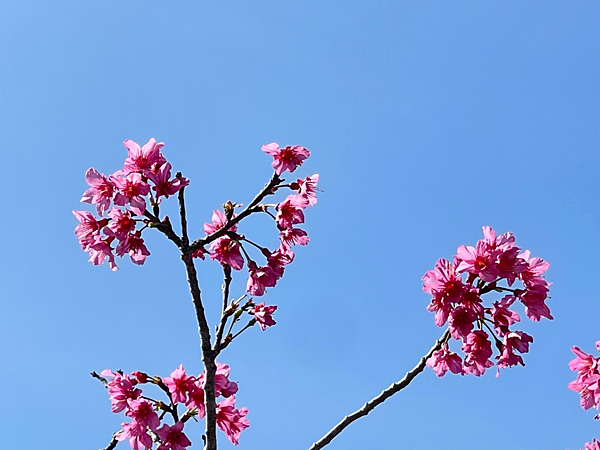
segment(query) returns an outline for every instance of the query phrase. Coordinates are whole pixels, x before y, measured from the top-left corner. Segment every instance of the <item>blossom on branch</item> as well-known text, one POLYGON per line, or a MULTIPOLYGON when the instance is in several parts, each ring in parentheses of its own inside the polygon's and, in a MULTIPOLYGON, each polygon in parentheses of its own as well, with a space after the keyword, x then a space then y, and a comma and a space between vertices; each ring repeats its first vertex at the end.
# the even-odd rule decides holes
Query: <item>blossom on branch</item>
POLYGON ((279 176, 285 171, 292 172, 306 160, 310 155, 310 151, 302 146, 288 146, 281 150, 277 143, 272 143, 267 145, 262 145, 262 151, 274 157, 274 160, 271 166, 275 169, 275 173, 279 176))

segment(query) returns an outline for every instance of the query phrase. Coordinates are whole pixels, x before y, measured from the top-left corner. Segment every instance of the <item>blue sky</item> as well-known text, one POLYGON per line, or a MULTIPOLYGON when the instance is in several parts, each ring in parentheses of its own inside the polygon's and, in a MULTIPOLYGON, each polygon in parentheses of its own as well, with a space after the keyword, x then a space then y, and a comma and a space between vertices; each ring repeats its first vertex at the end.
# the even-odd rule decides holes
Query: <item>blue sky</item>
MULTIPOLYGON (((474 245, 484 224, 516 234, 517 244, 550 262, 551 307, 556 320, 522 324, 535 340, 525 366, 479 378, 422 374, 409 388, 348 429, 327 448, 335 449, 577 449, 600 433, 592 412, 580 410, 577 395, 567 390, 572 344, 591 352, 597 339, 598 296, 595 271, 600 250, 598 186, 600 5, 595 1, 411 2, 400 1, 172 2, 45 2, 24 0, 0 5, 0 119, 3 147, 0 282, 0 375, 5 407, 0 408, 3 450, 103 448, 124 418, 111 413, 106 391, 87 374, 107 368, 167 375, 181 363, 191 372, 200 372, 199 342, 183 269, 174 247, 158 235, 146 234, 151 256, 143 268, 122 260, 119 273, 89 265, 72 232, 88 166, 109 174, 120 168, 126 154, 123 139, 165 141, 164 155, 193 182, 188 190, 191 231, 197 237, 214 208, 227 200, 246 203, 270 176, 270 158, 260 152, 261 145, 274 141, 307 146, 313 154, 298 174, 320 173, 323 193, 306 218, 312 244, 300 249, 282 282, 263 299, 278 306, 277 325, 263 333, 252 329, 221 356, 240 385, 238 404, 249 407, 251 427, 242 434, 240 449, 306 449, 340 419, 406 373, 439 335, 419 279, 441 257, 451 258, 459 244, 474 245)), ((221 279, 217 264, 200 264, 200 279, 212 322, 216 321, 221 279)), ((249 221, 244 231, 267 244, 275 240, 260 220, 249 221)), ((199 445, 201 426, 191 427, 189 438, 199 445)), ((242 294, 244 281, 237 276, 232 295, 242 294)), ((232 448, 223 438, 220 448, 232 448)))

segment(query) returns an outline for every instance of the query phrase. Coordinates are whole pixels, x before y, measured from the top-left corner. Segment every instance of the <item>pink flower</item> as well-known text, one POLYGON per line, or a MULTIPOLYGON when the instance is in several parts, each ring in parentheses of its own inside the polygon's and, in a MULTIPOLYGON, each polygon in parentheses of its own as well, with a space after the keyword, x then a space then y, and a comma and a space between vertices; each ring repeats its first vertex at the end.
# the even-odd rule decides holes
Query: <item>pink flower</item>
POLYGON ((298 191, 300 195, 306 196, 308 200, 310 206, 314 206, 317 202, 317 198, 316 193, 319 189, 316 187, 319 180, 319 174, 315 174, 304 179, 305 180, 298 179, 297 183, 299 187, 298 191))
POLYGON ((484 373, 486 369, 493 366, 493 362, 489 359, 493 353, 487 333, 481 330, 476 330, 468 335, 463 344, 462 350, 466 353, 464 364, 464 369, 465 373, 470 373, 476 376, 480 376, 484 373))
POLYGON ((280 248, 273 252, 267 258, 267 265, 275 275, 278 278, 282 278, 284 271, 284 266, 290 264, 294 259, 294 253, 288 248, 281 246, 280 248))
POLYGON ((210 256, 212 260, 216 260, 223 264, 227 264, 236 270, 241 270, 244 264, 244 260, 240 253, 240 246, 238 242, 226 236, 222 236, 211 243, 209 249, 211 252, 210 256))
POLYGON ((516 299, 514 296, 507 295, 498 302, 493 302, 493 308, 491 311, 491 318, 494 323, 494 328, 499 336, 502 337, 509 332, 509 326, 517 322, 520 322, 520 317, 516 312, 509 310, 510 307, 516 299))
POLYGON ((215 395, 217 398, 220 394, 224 397, 229 397, 233 395, 238 392, 238 387, 237 383, 229 380, 230 367, 228 365, 216 362, 217 370, 215 376, 215 395))
POLYGON ((123 211, 118 208, 114 207, 109 211, 108 216, 112 219, 108 226, 108 227, 117 238, 117 239, 122 240, 126 238, 128 234, 134 230, 136 225, 136 221, 132 217, 131 212, 128 210, 123 211))
POLYGON ((152 448, 152 439, 150 435, 146 432, 145 427, 142 431, 140 427, 133 423, 123 423, 122 426, 123 431, 117 435, 117 440, 122 441, 129 438, 130 447, 134 450, 141 450, 143 446, 147 450, 152 448))
POLYGON ((277 308, 275 305, 271 306, 267 306, 263 303, 254 306, 253 314, 262 331, 265 331, 267 326, 271 326, 276 324, 272 317, 272 315, 277 308))
POLYGON ((185 372, 182 364, 176 370, 172 372, 171 376, 163 378, 163 382, 168 387, 173 403, 186 403, 186 395, 192 386, 194 379, 193 377, 188 377, 185 372))
POLYGON ((136 426, 145 433, 147 427, 154 431, 159 427, 160 423, 157 413, 154 410, 152 405, 149 401, 142 399, 137 400, 127 400, 128 408, 125 414, 133 419, 132 426, 136 426))
POLYGON ((523 366, 525 365, 521 356, 514 353, 514 349, 521 353, 526 353, 529 349, 529 343, 533 342, 533 338, 525 333, 520 331, 512 332, 505 335, 501 355, 496 357, 498 360, 497 365, 498 369, 505 368, 511 366, 515 366, 519 364, 523 366))
MULTIPOLYGON (((225 215, 222 211, 218 210, 214 210, 211 220, 212 220, 212 224, 204 223, 204 230, 207 235, 211 234, 215 232, 221 228, 227 223, 227 219, 225 215)), ((230 226, 229 231, 233 232, 237 232, 237 225, 235 225, 231 227, 230 226)))
POLYGON ((583 450, 600 450, 600 442, 597 440, 595 439, 594 438, 592 443, 585 443, 585 449, 583 450))
POLYGON ((192 445, 190 441, 182 431, 184 426, 183 422, 178 422, 172 426, 165 424, 157 430, 157 434, 158 434, 162 443, 156 450, 185 450, 186 447, 192 445))
POLYGON ((198 412, 198 418, 202 419, 205 415, 205 395, 203 387, 203 377, 202 375, 189 384, 188 399, 186 406, 188 409, 197 408, 198 412))
POLYGON ((266 287, 275 287, 277 280, 277 275, 271 270, 270 266, 258 267, 254 261, 248 261, 249 277, 247 283, 247 292, 254 296, 260 296, 264 295, 266 287))
MULTIPOLYGON (((577 378, 568 385, 569 389, 580 393, 580 402, 583 409, 589 409, 593 407, 598 409, 600 402, 600 379, 599 362, 600 358, 595 358, 582 351, 577 347, 573 347, 572 350, 577 357, 569 363, 571 370, 578 371, 577 378)), ((595 345, 600 352, 600 340, 595 345)))
POLYGON ((164 143, 156 143, 156 139, 152 138, 141 148, 136 142, 129 140, 124 141, 124 145, 128 150, 128 156, 125 161, 124 166, 124 171, 125 175, 136 172, 147 176, 154 165, 160 166, 166 162, 160 151, 160 150, 164 145, 164 143))
POLYGON ((433 369, 438 377, 443 377, 448 370, 455 374, 463 374, 461 357, 453 352, 449 351, 447 343, 444 343, 441 349, 434 352, 427 362, 426 364, 433 369))
POLYGON ((272 165, 277 175, 281 175, 284 171, 293 172, 298 166, 302 165, 303 161, 310 156, 310 151, 302 146, 288 146, 283 149, 280 149, 277 143, 272 143, 267 145, 262 145, 262 151, 274 157, 272 165))
POLYGON ((494 251, 490 250, 484 241, 478 241, 476 248, 462 245, 457 249, 457 257, 460 261, 456 269, 458 273, 465 272, 471 273, 479 276, 484 281, 491 282, 496 280, 499 272, 495 264, 495 259, 497 255, 494 251))
POLYGON ((97 212, 101 217, 109 207, 115 191, 115 185, 105 175, 98 172, 93 168, 87 170, 85 177, 87 183, 91 186, 83 195, 80 201, 92 204, 96 204, 97 212))
POLYGON ((146 208, 146 203, 143 197, 149 193, 150 187, 147 183, 142 180, 142 176, 138 173, 131 173, 125 178, 113 174, 110 179, 118 189, 118 191, 114 199, 115 205, 124 206, 129 203, 132 211, 139 216, 143 216, 146 208))
POLYGON ((217 426, 225 433, 228 440, 235 445, 238 445, 241 432, 245 429, 249 427, 249 422, 245 417, 248 412, 247 408, 243 408, 239 410, 235 408, 235 396, 231 396, 218 404, 216 408, 217 416, 217 426))
POLYGON ((282 202, 276 205, 277 214, 276 217, 277 224, 280 230, 292 228, 294 224, 304 223, 305 218, 302 210, 308 206, 308 198, 306 197, 295 195, 290 195, 282 202))
POLYGON ((137 400, 143 392, 139 389, 135 388, 134 384, 128 375, 124 375, 118 372, 116 374, 108 369, 106 369, 101 372, 101 376, 108 378, 114 378, 107 383, 107 387, 111 403, 111 412, 116 413, 123 411, 128 405, 128 400, 137 400))
POLYGON ((148 172, 146 176, 156 185, 152 188, 156 193, 156 199, 162 196, 166 198, 176 193, 185 186, 189 185, 189 179, 182 177, 177 177, 173 180, 169 180, 171 173, 171 163, 166 162, 157 169, 156 172, 148 172))
POLYGON ((450 314, 449 327, 453 338, 458 340, 466 338, 473 329, 473 322, 478 318, 472 311, 462 306, 458 306, 452 310, 450 314))
POLYGON ((298 228, 288 228, 290 229, 280 230, 280 241, 283 248, 287 250, 291 250, 291 245, 296 245, 296 244, 304 246, 309 244, 309 239, 308 235, 305 231, 298 228))
POLYGON ((113 249, 110 245, 114 237, 108 237, 108 238, 96 240, 90 247, 90 256, 89 261, 94 265, 99 265, 103 264, 106 259, 108 259, 110 269, 113 271, 119 270, 115 262, 114 256, 112 253, 113 249))
POLYGON ((466 287, 450 262, 444 259, 439 259, 436 263, 434 269, 429 271, 422 277, 423 285, 423 290, 433 296, 431 303, 427 308, 428 311, 435 312, 435 324, 442 327, 446 322, 452 308, 452 303, 460 303, 467 288, 466 287))
POLYGON ((125 239, 121 240, 117 246, 116 251, 116 255, 120 257, 127 253, 128 253, 133 263, 139 265, 143 265, 146 259, 150 254, 144 243, 144 241, 141 237, 141 231, 136 231, 138 232, 128 234, 125 239))
POLYGON ((108 220, 104 219, 97 221, 95 217, 90 213, 86 211, 71 211, 80 223, 75 229, 75 233, 79 240, 82 250, 88 251, 94 243, 101 239, 100 233, 101 229, 107 225, 108 220))

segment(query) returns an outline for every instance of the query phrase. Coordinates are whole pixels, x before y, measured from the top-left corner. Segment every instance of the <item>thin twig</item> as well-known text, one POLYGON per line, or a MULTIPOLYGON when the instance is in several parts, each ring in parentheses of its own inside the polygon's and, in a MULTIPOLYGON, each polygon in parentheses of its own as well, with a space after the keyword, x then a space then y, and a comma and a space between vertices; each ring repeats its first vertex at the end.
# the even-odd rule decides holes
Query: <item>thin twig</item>
POLYGON ((424 370, 427 362, 434 352, 440 349, 448 339, 450 335, 449 329, 447 329, 425 356, 423 356, 417 365, 411 370, 399 381, 393 384, 376 397, 366 403, 358 410, 346 416, 322 438, 311 446, 309 450, 320 450, 328 444, 348 426, 359 418, 367 415, 377 406, 401 390, 408 386, 415 377, 424 370))
POLYGON ((223 265, 224 280, 222 288, 223 294, 222 306, 222 310, 220 322, 217 331, 213 348, 216 357, 220 351, 221 347, 222 339, 224 330, 229 316, 226 312, 228 306, 228 302, 230 287, 232 280, 232 275, 231 277, 232 269, 228 264, 223 265))
POLYGON ((151 225, 150 226, 159 230, 180 249, 184 248, 183 247, 181 239, 174 231, 170 222, 166 215, 164 221, 160 221, 158 217, 146 210, 144 214, 150 221, 151 225))
MULTIPOLYGON (((182 238, 183 249, 186 250, 189 245, 189 241, 187 227, 186 211, 185 206, 184 194, 185 186, 183 186, 179 191, 178 195, 180 215, 182 238)), ((181 173, 177 173, 177 177, 181 179, 181 173)))
POLYGON ((213 241, 226 234, 228 230, 246 217, 253 213, 264 211, 258 205, 265 197, 273 193, 273 188, 283 181, 275 172, 269 182, 264 187, 240 214, 228 221, 223 227, 211 234, 203 238, 198 239, 191 244, 188 251, 192 253, 199 248, 204 246, 213 241))
POLYGON ((119 441, 118 442, 117 436, 122 432, 120 431, 114 433, 110 442, 104 449, 99 449, 102 450, 111 450, 115 449, 119 441))

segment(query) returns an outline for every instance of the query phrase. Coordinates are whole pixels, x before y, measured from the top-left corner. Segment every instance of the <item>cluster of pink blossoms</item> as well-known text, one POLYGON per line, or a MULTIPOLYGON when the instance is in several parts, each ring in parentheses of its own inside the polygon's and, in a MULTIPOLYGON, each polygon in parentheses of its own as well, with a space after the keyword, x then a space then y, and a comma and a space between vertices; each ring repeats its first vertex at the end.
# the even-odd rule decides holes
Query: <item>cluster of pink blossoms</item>
POLYGON ((441 377, 449 370, 456 374, 472 374, 478 377, 495 364, 491 360, 493 353, 490 335, 494 340, 499 353, 495 358, 498 369, 524 364, 521 354, 528 352, 532 337, 524 332, 509 329, 514 324, 520 321, 520 315, 510 308, 518 301, 524 305, 526 317, 537 322, 543 317, 553 320, 546 302, 549 286, 543 275, 549 267, 548 263, 539 258, 531 258, 529 250, 523 252, 515 244, 515 237, 509 232, 498 237, 492 228, 485 226, 483 230, 484 237, 475 247, 460 245, 452 262, 442 259, 438 260, 433 270, 427 272, 422 279, 424 291, 433 296, 427 311, 435 312, 435 323, 441 327, 448 322, 451 337, 462 342, 464 358, 449 349, 447 341, 426 363, 441 377), (484 307, 482 295, 493 291, 510 293, 488 307, 484 307), (518 279, 522 284, 522 288, 511 288, 518 279), (505 288, 498 284, 503 280, 508 284, 505 288))
MULTIPOLYGON (((267 288, 274 287, 283 274, 285 266, 294 260, 293 245, 306 246, 309 242, 308 233, 295 226, 305 222, 304 209, 317 203, 317 186, 319 175, 315 174, 303 179, 299 179, 289 184, 276 186, 274 192, 283 187, 289 188, 297 193, 288 196, 281 202, 274 205, 274 214, 268 211, 269 205, 265 205, 265 212, 273 217, 279 233, 279 248, 272 250, 258 245, 238 233, 237 225, 231 226, 225 235, 218 238, 210 244, 208 251, 203 248, 196 250, 192 256, 205 259, 205 254, 209 254, 210 258, 230 267, 235 270, 242 270, 246 258, 248 270, 247 291, 251 296, 262 296, 267 288), (260 267, 250 256, 244 245, 244 241, 259 249, 261 254, 266 258, 266 263, 260 267)), ((294 172, 310 154, 309 150, 300 146, 293 146, 280 149, 276 142, 262 147, 262 151, 274 157, 273 166, 278 177, 285 171, 294 172)), ((204 224, 204 230, 207 235, 214 233, 226 225, 229 220, 235 217, 233 210, 236 206, 230 202, 224 205, 225 211, 214 210, 210 223, 204 224)), ((260 320, 257 315, 257 321, 261 324, 260 320)))
POLYGON ((97 214, 103 219, 99 220, 87 211, 72 211, 80 224, 76 227, 75 232, 83 250, 90 253, 89 261, 96 265, 103 264, 107 259, 112 270, 118 270, 113 252, 120 257, 128 253, 133 263, 141 265, 150 254, 141 236, 142 229, 136 231, 136 225, 144 220, 136 217, 146 216, 147 198, 152 206, 158 205, 163 197, 167 198, 189 184, 189 180, 179 176, 171 179, 171 164, 165 159, 160 150, 165 144, 158 143, 152 138, 142 147, 130 139, 123 142, 129 153, 123 168, 109 176, 100 173, 93 168, 88 169, 85 178, 90 187, 83 195, 80 201, 96 205, 97 214), (111 244, 116 239, 118 243, 114 249, 111 244), (109 218, 104 218, 105 213, 109 218))
MULTIPOLYGON (((183 431, 185 423, 192 417, 204 418, 205 414, 204 395, 204 373, 196 377, 187 375, 181 364, 168 378, 151 377, 142 372, 134 372, 129 375, 107 369, 101 372, 101 376, 107 378, 107 387, 110 398, 112 412, 117 413, 124 411, 126 416, 132 421, 122 424, 122 431, 116 436, 119 441, 128 439, 132 450, 151 449, 155 441, 158 445, 157 450, 184 450, 192 444, 183 431), (140 386, 144 384, 153 384, 158 386, 170 396, 168 403, 153 399, 143 394, 140 386), (170 425, 161 422, 167 412, 171 415, 175 423, 170 425), (187 410, 179 416, 178 404, 184 404, 187 410)), ((223 431, 230 442, 237 445, 242 431, 250 426, 246 416, 248 412, 247 408, 236 409, 235 404, 235 394, 238 390, 238 384, 229 380, 230 367, 217 362, 217 370, 215 378, 215 398, 223 396, 224 400, 217 404, 217 426, 223 431)))

